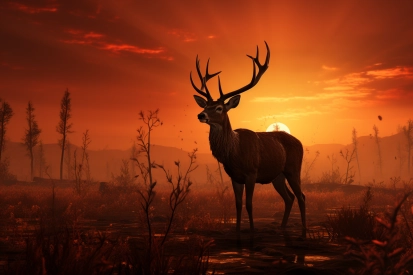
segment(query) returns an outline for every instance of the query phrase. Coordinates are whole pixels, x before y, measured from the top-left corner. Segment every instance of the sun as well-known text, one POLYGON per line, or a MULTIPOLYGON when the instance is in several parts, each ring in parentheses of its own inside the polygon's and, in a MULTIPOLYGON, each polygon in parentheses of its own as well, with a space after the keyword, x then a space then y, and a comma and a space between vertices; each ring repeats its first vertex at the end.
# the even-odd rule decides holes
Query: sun
POLYGON ((290 130, 285 124, 278 122, 276 122, 272 124, 267 127, 266 132, 281 131, 287 132, 287 133, 291 134, 290 130))

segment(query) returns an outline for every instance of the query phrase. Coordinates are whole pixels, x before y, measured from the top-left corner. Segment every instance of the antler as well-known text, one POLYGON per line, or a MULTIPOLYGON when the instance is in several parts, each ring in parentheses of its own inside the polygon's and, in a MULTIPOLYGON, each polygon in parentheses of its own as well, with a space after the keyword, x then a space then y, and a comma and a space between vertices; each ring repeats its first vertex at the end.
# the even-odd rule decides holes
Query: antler
MULTIPOLYGON (((270 50, 268 45, 266 41, 264 41, 267 49, 267 53, 265 63, 261 64, 259 61, 259 49, 257 45, 257 52, 255 58, 249 55, 246 55, 252 59, 253 67, 253 75, 250 83, 243 87, 239 89, 226 94, 223 94, 222 90, 219 75, 218 80, 220 96, 219 100, 225 101, 225 100, 248 90, 255 86, 268 68, 269 61, 270 57, 270 50), (258 66, 258 73, 256 73, 256 66, 258 66)), ((213 100, 210 94, 206 84, 208 80, 217 75, 222 71, 213 74, 209 74, 208 70, 209 64, 209 58, 207 63, 205 76, 202 76, 199 66, 199 60, 197 54, 196 61, 196 68, 200 79, 202 84, 201 89, 197 88, 192 79, 192 71, 190 74, 190 80, 193 87, 197 92, 208 99, 209 102, 213 100), (206 92, 202 91, 205 89, 206 92)))
POLYGON ((248 55, 247 56, 252 59, 253 63, 253 75, 250 83, 243 87, 239 89, 226 94, 223 94, 219 77, 218 75, 218 79, 220 96, 219 100, 225 101, 227 99, 234 96, 246 91, 250 89, 256 85, 262 76, 268 68, 269 61, 270 57, 270 50, 268 45, 266 41, 264 41, 267 49, 267 53, 265 62, 264 64, 260 64, 259 59, 259 49, 257 45, 257 51, 256 56, 254 59, 252 56, 248 55), (256 64, 258 67, 258 72, 256 75, 256 64))
POLYGON ((213 100, 211 96, 207 87, 206 82, 213 77, 219 74, 221 71, 218 72, 213 74, 209 74, 208 70, 209 64, 209 58, 207 63, 205 76, 202 76, 199 66, 199 61, 198 56, 197 54, 196 61, 196 68, 202 85, 200 90, 196 85, 195 85, 192 79, 192 71, 190 74, 190 80, 193 87, 198 93, 202 95, 208 99, 208 101, 212 101, 213 100), (204 87, 206 92, 203 92, 204 87))

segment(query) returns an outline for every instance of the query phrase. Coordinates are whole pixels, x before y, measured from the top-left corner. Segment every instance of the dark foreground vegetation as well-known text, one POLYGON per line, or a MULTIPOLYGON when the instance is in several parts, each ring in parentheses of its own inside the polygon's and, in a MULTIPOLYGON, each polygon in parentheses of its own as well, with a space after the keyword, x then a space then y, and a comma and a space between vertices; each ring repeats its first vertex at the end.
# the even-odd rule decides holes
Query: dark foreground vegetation
POLYGON ((286 231, 279 229, 283 211, 283 203, 274 190, 265 186, 257 186, 254 202, 257 229, 253 237, 249 235, 247 217, 244 217, 241 243, 237 242, 234 223, 235 212, 232 191, 211 181, 208 189, 191 186, 192 190, 186 189, 188 185, 177 185, 176 178, 170 178, 172 183, 142 189, 137 186, 121 187, 114 183, 101 184, 93 182, 80 196, 73 188, 74 183, 49 180, 37 183, 19 183, 0 187, 0 273, 9 274, 221 274, 271 273, 294 274, 299 271, 314 274, 406 274, 413 271, 412 258, 413 225, 412 200, 407 182, 403 190, 399 189, 356 186, 341 188, 343 186, 305 185, 309 219, 307 240, 300 239, 299 207, 295 206, 286 231))

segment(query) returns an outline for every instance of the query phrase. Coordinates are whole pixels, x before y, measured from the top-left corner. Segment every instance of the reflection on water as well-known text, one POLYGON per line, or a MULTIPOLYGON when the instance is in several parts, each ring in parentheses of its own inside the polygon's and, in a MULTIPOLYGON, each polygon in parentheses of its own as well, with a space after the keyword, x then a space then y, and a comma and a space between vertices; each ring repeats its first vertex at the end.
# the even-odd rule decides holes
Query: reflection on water
POLYGON ((307 255, 305 256, 304 257, 304 261, 307 262, 317 262, 328 261, 332 259, 331 257, 315 255, 307 255))
MULTIPOLYGON (((315 267, 326 262, 339 259, 338 255, 327 256, 314 254, 313 250, 311 254, 307 254, 310 248, 307 242, 297 241, 296 234, 300 228, 298 222, 291 221, 291 226, 285 230, 280 230, 279 226, 280 222, 271 218, 266 218, 257 218, 255 221, 257 225, 255 236, 252 240, 246 237, 249 231, 248 227, 249 219, 243 219, 242 223, 244 238, 241 246, 236 245, 236 241, 235 232, 227 231, 214 236, 218 243, 211 252, 208 262, 214 266, 215 274, 224 274, 229 271, 241 274, 247 271, 259 271, 275 265, 280 261, 300 266, 315 267)), ((111 223, 109 227, 102 221, 83 220, 83 228, 93 228, 97 229, 104 228, 106 232, 116 232, 126 234, 131 237, 137 237, 142 235, 139 224, 135 221, 111 223)), ((323 240, 328 240, 328 234, 321 225, 311 226, 309 230, 310 239, 323 240)), ((186 232, 183 234, 171 234, 170 239, 178 242, 187 242, 192 236, 186 232)), ((235 218, 224 221, 229 225, 236 222, 235 218)), ((154 238, 163 238, 164 234, 155 233, 154 238)), ((210 238, 215 233, 208 232, 210 238)), ((219 219, 219 222, 224 223, 225 222, 219 219)))

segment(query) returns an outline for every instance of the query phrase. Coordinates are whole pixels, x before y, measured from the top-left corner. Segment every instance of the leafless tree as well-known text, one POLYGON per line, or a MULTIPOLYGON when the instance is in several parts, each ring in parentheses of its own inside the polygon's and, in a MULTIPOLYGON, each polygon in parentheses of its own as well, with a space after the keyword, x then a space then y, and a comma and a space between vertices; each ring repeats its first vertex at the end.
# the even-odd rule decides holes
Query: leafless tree
POLYGON ((27 149, 28 155, 30 158, 30 180, 33 180, 34 172, 34 157, 33 148, 38 144, 38 140, 41 132, 41 129, 39 129, 37 121, 35 119, 34 110, 35 110, 31 102, 29 100, 26 110, 26 115, 27 127, 29 127, 25 130, 25 134, 23 138, 23 143, 27 149))
POLYGON ((56 128, 57 132, 63 136, 60 140, 59 138, 59 144, 61 148, 60 174, 60 180, 64 179, 63 178, 63 166, 65 149, 67 144, 67 134, 72 133, 71 129, 73 124, 68 122, 71 117, 71 100, 69 90, 68 92, 68 88, 65 92, 63 97, 61 101, 60 120, 56 128))
POLYGON ((353 166, 351 166, 351 162, 353 161, 355 157, 355 153, 356 149, 354 148, 350 153, 350 151, 347 147, 344 154, 342 150, 340 150, 340 154, 342 157, 346 162, 346 172, 344 182, 344 184, 350 184, 354 181, 353 177, 354 178, 355 173, 352 173, 353 166))
POLYGON ((120 173, 117 175, 113 175, 112 173, 112 178, 115 183, 120 187, 122 188, 122 191, 127 192, 129 191, 134 179, 130 172, 130 163, 128 159, 124 159, 120 160, 122 161, 120 169, 120 173))
POLYGON ((7 126, 10 121, 10 120, 14 114, 12 109, 8 103, 0 98, 0 163, 2 160, 2 152, 4 151, 5 147, 5 138, 6 134, 7 126))
POLYGON ((375 124, 373 127, 374 132, 374 136, 378 151, 378 165, 380 173, 380 176, 382 173, 382 159, 380 143, 379 130, 377 126, 375 124))
POLYGON ((355 128, 353 128, 352 135, 352 140, 355 156, 357 162, 359 177, 359 185, 362 180, 361 175, 361 173, 360 164, 358 154, 358 145, 357 132, 355 128))
POLYGON ((151 159, 151 134, 154 129, 159 126, 163 124, 160 120, 158 116, 159 110, 151 111, 146 115, 142 110, 139 114, 139 119, 143 121, 144 125, 137 129, 138 134, 137 138, 138 144, 138 154, 142 154, 146 157, 147 165, 139 162, 138 168, 142 170, 143 169, 144 180, 145 184, 152 185, 153 181, 152 174, 152 168, 156 165, 151 159))
POLYGON ((148 243, 148 262, 152 261, 151 256, 153 238, 152 237, 151 213, 151 207, 155 194, 156 181, 153 180, 152 169, 156 167, 155 162, 151 160, 151 134, 153 130, 163 124, 158 116, 159 110, 157 109, 146 114, 141 110, 139 114, 139 119, 143 121, 144 126, 140 126, 137 130, 138 154, 143 154, 147 161, 141 162, 138 157, 131 159, 135 161, 140 173, 144 186, 144 191, 138 191, 142 199, 141 204, 142 209, 145 215, 149 236, 148 243))
POLYGON ((42 140, 40 140, 38 144, 37 155, 37 161, 39 177, 42 178, 43 176, 43 172, 45 172, 46 166, 46 160, 45 155, 44 148, 42 140))
POLYGON ((64 162, 66 166, 66 179, 71 180, 73 179, 72 162, 72 145, 70 141, 71 140, 66 139, 65 153, 64 158, 64 162))
POLYGON ((403 133, 405 135, 407 143, 406 149, 407 153, 407 162, 408 174, 410 177, 411 161, 411 153, 413 145, 413 120, 411 119, 410 118, 407 122, 407 125, 406 125, 402 127, 403 133))
POLYGON ((170 183, 172 188, 171 193, 169 197, 169 204, 171 212, 169 219, 168 225, 161 243, 162 246, 167 239, 167 238, 172 226, 174 218, 176 214, 178 206, 185 200, 190 191, 191 184, 193 184, 189 177, 192 172, 199 166, 195 165, 196 161, 196 155, 197 149, 194 149, 191 153, 187 153, 190 159, 190 163, 184 175, 180 169, 180 160, 174 162, 177 167, 178 176, 177 174, 176 178, 176 182, 173 181, 173 177, 171 173, 165 169, 166 168, 162 165, 157 164, 156 166, 162 169, 164 172, 168 182, 170 183))
POLYGON ((303 175, 301 181, 304 183, 311 183, 310 175, 309 174, 313 167, 320 154, 320 152, 318 151, 316 151, 315 156, 311 161, 307 159, 309 154, 310 154, 310 150, 307 148, 306 147, 305 152, 303 159, 303 166, 302 173, 303 175))
POLYGON ((81 160, 77 160, 77 150, 74 151, 74 162, 73 169, 75 180, 75 190, 78 195, 82 194, 85 188, 82 183, 83 183, 83 179, 84 175, 86 178, 86 182, 89 183, 91 182, 91 178, 89 162, 89 155, 87 151, 88 147, 91 142, 89 134, 89 130, 87 130, 83 133, 82 142, 82 147, 81 145, 82 155, 80 159, 81 160))
POLYGON ((86 181, 90 183, 92 179, 91 178, 91 173, 90 168, 89 157, 88 148, 91 142, 90 135, 89 136, 89 131, 88 129, 83 133, 82 142, 82 147, 81 145, 82 153, 82 163, 84 167, 85 177, 86 177, 86 181))
POLYGON ((323 183, 340 184, 342 181, 342 177, 340 173, 339 166, 336 166, 337 162, 337 159, 334 153, 332 153, 330 157, 330 155, 327 156, 327 158, 331 165, 331 171, 324 172, 321 177, 320 182, 323 183))

